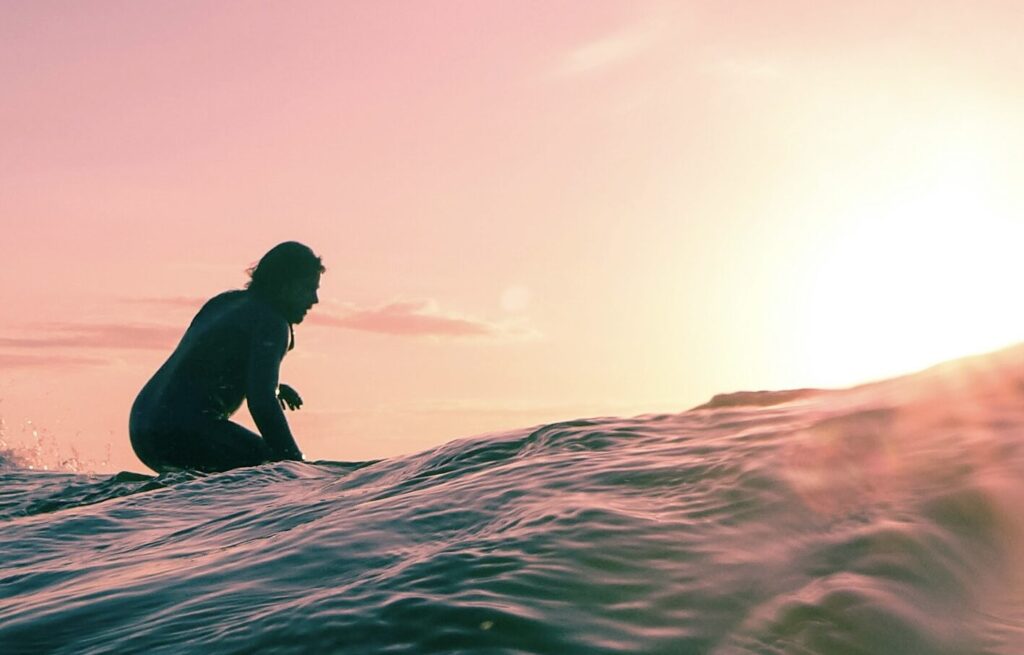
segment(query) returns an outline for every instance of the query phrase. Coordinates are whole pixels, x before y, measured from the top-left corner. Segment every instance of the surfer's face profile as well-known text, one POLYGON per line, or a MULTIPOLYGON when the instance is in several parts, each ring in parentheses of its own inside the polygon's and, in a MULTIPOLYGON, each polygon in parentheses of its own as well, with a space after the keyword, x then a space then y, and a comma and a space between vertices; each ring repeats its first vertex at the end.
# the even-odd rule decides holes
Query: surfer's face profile
POLYGON ((316 273, 309 277, 294 280, 281 287, 280 304, 289 322, 294 324, 301 323, 304 317, 311 307, 319 302, 318 293, 320 281, 320 273, 316 273))

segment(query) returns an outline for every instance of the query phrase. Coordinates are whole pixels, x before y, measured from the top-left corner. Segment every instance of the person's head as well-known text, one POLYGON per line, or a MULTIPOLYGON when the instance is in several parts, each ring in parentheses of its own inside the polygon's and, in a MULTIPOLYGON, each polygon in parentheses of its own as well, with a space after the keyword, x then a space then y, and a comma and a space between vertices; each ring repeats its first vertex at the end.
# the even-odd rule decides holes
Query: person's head
POLYGON ((309 309, 319 301, 317 293, 321 274, 326 271, 321 260, 309 247, 297 242, 290 241, 279 244, 266 253, 248 272, 251 278, 247 288, 263 297, 277 308, 290 323, 300 323, 309 309))

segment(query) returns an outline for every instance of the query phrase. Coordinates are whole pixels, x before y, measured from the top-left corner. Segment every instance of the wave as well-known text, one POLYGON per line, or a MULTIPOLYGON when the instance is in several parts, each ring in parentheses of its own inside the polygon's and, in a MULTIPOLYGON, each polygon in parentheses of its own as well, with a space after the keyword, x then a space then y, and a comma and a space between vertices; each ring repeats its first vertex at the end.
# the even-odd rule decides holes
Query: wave
POLYGON ((971 654, 1024 652, 1024 522, 1017 511, 1024 499, 1024 372, 1020 348, 848 390, 804 390, 726 395, 687 412, 626 418, 588 418, 456 441, 410 456, 367 462, 282 463, 209 475, 189 472, 154 477, 123 473, 110 477, 9 468, 1 471, 0 498, 0 641, 6 653, 243 653, 900 653, 971 654))

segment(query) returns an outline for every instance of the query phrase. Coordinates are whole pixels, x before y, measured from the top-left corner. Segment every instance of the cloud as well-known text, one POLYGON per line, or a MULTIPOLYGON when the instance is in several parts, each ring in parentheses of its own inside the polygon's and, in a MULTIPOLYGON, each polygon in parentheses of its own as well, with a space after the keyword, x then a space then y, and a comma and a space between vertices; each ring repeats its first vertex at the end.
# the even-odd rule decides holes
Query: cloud
POLYGON ((35 330, 44 334, 40 336, 22 337, 0 337, 0 347, 18 349, 75 348, 94 349, 154 349, 165 350, 173 346, 183 333, 183 328, 158 325, 118 324, 96 324, 53 323, 40 326, 35 330))
MULTIPOLYGON (((436 301, 427 299, 408 301, 399 301, 368 308, 347 304, 336 305, 334 311, 323 306, 315 307, 304 322, 310 324, 396 335, 463 337, 495 337, 507 334, 508 328, 504 326, 440 311, 436 301)), ((130 298, 124 300, 129 303, 191 308, 196 311, 205 302, 204 298, 179 296, 163 298, 130 298)))
POLYGON ((517 325, 490 322, 456 315, 441 311, 434 300, 415 300, 394 302, 373 308, 361 308, 350 306, 335 314, 321 313, 311 313, 307 322, 312 324, 400 336, 425 336, 455 338, 480 338, 495 339, 533 336, 533 331, 517 325))
POLYGON ((628 30, 596 39, 578 46, 563 55, 555 68, 555 74, 561 76, 576 76, 607 68, 631 59, 649 50, 661 40, 663 30, 653 24, 645 23, 628 30))
POLYGON ((744 82, 769 82, 781 80, 786 76, 786 69, 778 60, 760 59, 725 58, 714 62, 706 67, 706 71, 712 75, 744 82))
POLYGON ((209 299, 198 297, 175 296, 171 297, 158 298, 154 297, 132 298, 123 298, 122 300, 129 303, 181 307, 197 310, 209 299))
POLYGON ((38 355, 22 354, 0 353, 0 369, 42 367, 75 366, 90 366, 107 364, 107 360, 96 358, 57 354, 38 355))
MULTIPOLYGON (((100 351, 128 350, 171 351, 184 332, 184 326, 130 323, 43 323, 23 328, 20 336, 0 336, 0 356, 0 369, 71 366, 96 366, 111 363, 109 358, 63 353, 62 349, 100 351)), ((428 337, 454 339, 511 340, 534 338, 539 334, 519 321, 491 322, 442 311, 434 300, 395 301, 372 308, 342 305, 334 312, 320 310, 310 314, 306 322, 314 325, 405 337, 428 337)), ((197 298, 173 297, 168 298, 129 299, 128 302, 145 303, 196 308, 204 301, 197 298)))

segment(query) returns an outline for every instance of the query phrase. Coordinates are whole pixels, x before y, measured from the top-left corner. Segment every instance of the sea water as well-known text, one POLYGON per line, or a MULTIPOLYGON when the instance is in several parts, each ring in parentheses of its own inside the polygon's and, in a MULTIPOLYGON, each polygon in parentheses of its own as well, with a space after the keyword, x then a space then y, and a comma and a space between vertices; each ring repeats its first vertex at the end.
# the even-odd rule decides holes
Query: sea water
POLYGON ((34 471, 10 462, 0 467, 0 653, 621 653, 1024 654, 1024 349, 1018 348, 863 387, 838 390, 727 394, 688 412, 627 418, 589 418, 455 441, 420 454, 370 462, 280 463, 218 474, 88 475, 34 471))

